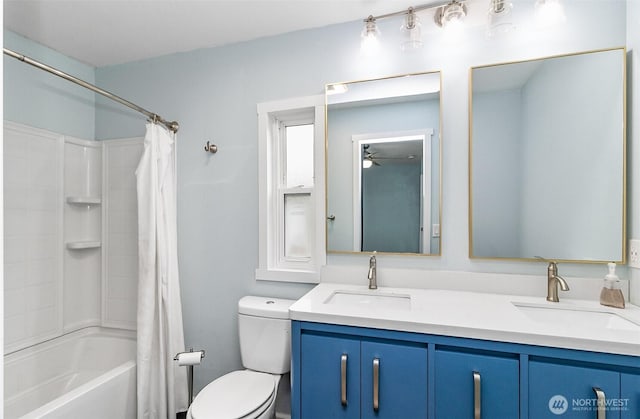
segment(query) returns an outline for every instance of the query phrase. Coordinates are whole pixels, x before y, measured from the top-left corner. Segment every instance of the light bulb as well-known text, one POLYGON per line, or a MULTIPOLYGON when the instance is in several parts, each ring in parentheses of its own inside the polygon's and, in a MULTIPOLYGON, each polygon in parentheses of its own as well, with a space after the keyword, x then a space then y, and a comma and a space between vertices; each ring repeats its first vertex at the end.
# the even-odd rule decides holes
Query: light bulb
POLYGON ((364 169, 369 168, 373 165, 373 164, 372 160, 368 159, 364 159, 362 162, 362 166, 364 169))
POLYGON ((401 26, 401 31, 403 39, 401 43, 401 50, 406 51, 418 49, 423 46, 421 31, 421 25, 420 20, 411 7, 409 9, 401 26))
POLYGON ((488 14, 487 34, 489 38, 499 34, 507 33, 515 29, 511 14, 513 7, 512 3, 507 0, 491 0, 491 2, 488 14))
POLYGON ((379 46, 379 39, 380 32, 377 27, 376 22, 373 16, 369 16, 365 22, 365 26, 361 34, 361 50, 363 53, 368 55, 371 54, 377 50, 379 46))

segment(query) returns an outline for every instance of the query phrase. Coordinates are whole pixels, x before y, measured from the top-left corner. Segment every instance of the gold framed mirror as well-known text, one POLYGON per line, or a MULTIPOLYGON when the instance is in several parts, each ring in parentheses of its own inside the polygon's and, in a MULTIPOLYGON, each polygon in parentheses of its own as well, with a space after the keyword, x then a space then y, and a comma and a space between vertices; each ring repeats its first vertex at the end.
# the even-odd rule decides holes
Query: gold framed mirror
POLYGON ((326 86, 326 215, 327 253, 355 253, 376 251, 382 253, 424 255, 440 255, 441 193, 441 107, 440 102, 441 80, 439 72, 428 72, 344 83, 334 83, 326 86))
POLYGON ((596 263, 625 261, 626 216, 626 52, 623 47, 530 60, 473 67, 470 71, 469 129, 469 254, 471 258, 529 260, 540 258, 568 262, 596 263))

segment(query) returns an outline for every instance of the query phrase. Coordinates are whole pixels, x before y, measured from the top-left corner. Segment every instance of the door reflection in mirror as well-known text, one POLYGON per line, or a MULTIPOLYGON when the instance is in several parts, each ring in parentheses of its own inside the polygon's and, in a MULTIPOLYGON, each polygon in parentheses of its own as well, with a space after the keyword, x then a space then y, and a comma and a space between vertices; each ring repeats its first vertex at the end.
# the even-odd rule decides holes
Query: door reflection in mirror
POLYGON ((375 251, 395 253, 430 253, 429 225, 431 218, 431 172, 430 143, 433 130, 429 129, 415 134, 405 133, 392 136, 381 134, 365 136, 353 136, 354 150, 354 229, 354 248, 366 252, 375 251), (423 227, 426 219, 427 229, 423 227))

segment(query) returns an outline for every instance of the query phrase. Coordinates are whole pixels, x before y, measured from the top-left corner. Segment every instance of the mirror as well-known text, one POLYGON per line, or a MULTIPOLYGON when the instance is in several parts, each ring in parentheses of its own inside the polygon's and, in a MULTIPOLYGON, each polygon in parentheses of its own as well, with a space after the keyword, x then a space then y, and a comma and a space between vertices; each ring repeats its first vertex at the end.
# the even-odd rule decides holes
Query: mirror
POLYGON ((337 253, 370 252, 429 255, 440 254, 440 72, 433 72, 346 83, 329 84, 326 88, 327 131, 327 251, 337 253))
POLYGON ((534 259, 539 258, 570 262, 623 262, 625 233, 625 54, 624 48, 614 49, 503 64, 475 67, 471 69, 470 134, 469 147, 470 257, 483 258, 534 259))

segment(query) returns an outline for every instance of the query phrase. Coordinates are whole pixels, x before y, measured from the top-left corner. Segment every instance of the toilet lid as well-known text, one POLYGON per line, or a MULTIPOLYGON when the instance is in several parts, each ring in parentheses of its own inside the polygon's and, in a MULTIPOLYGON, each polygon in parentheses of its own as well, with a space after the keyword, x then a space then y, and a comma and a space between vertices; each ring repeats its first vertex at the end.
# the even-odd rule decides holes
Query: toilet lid
POLYGON ((253 412, 267 402, 273 394, 275 389, 275 381, 273 376, 269 374, 246 370, 234 371, 219 378, 209 384, 198 393, 191 407, 191 414, 194 419, 225 418, 241 418, 253 412))

